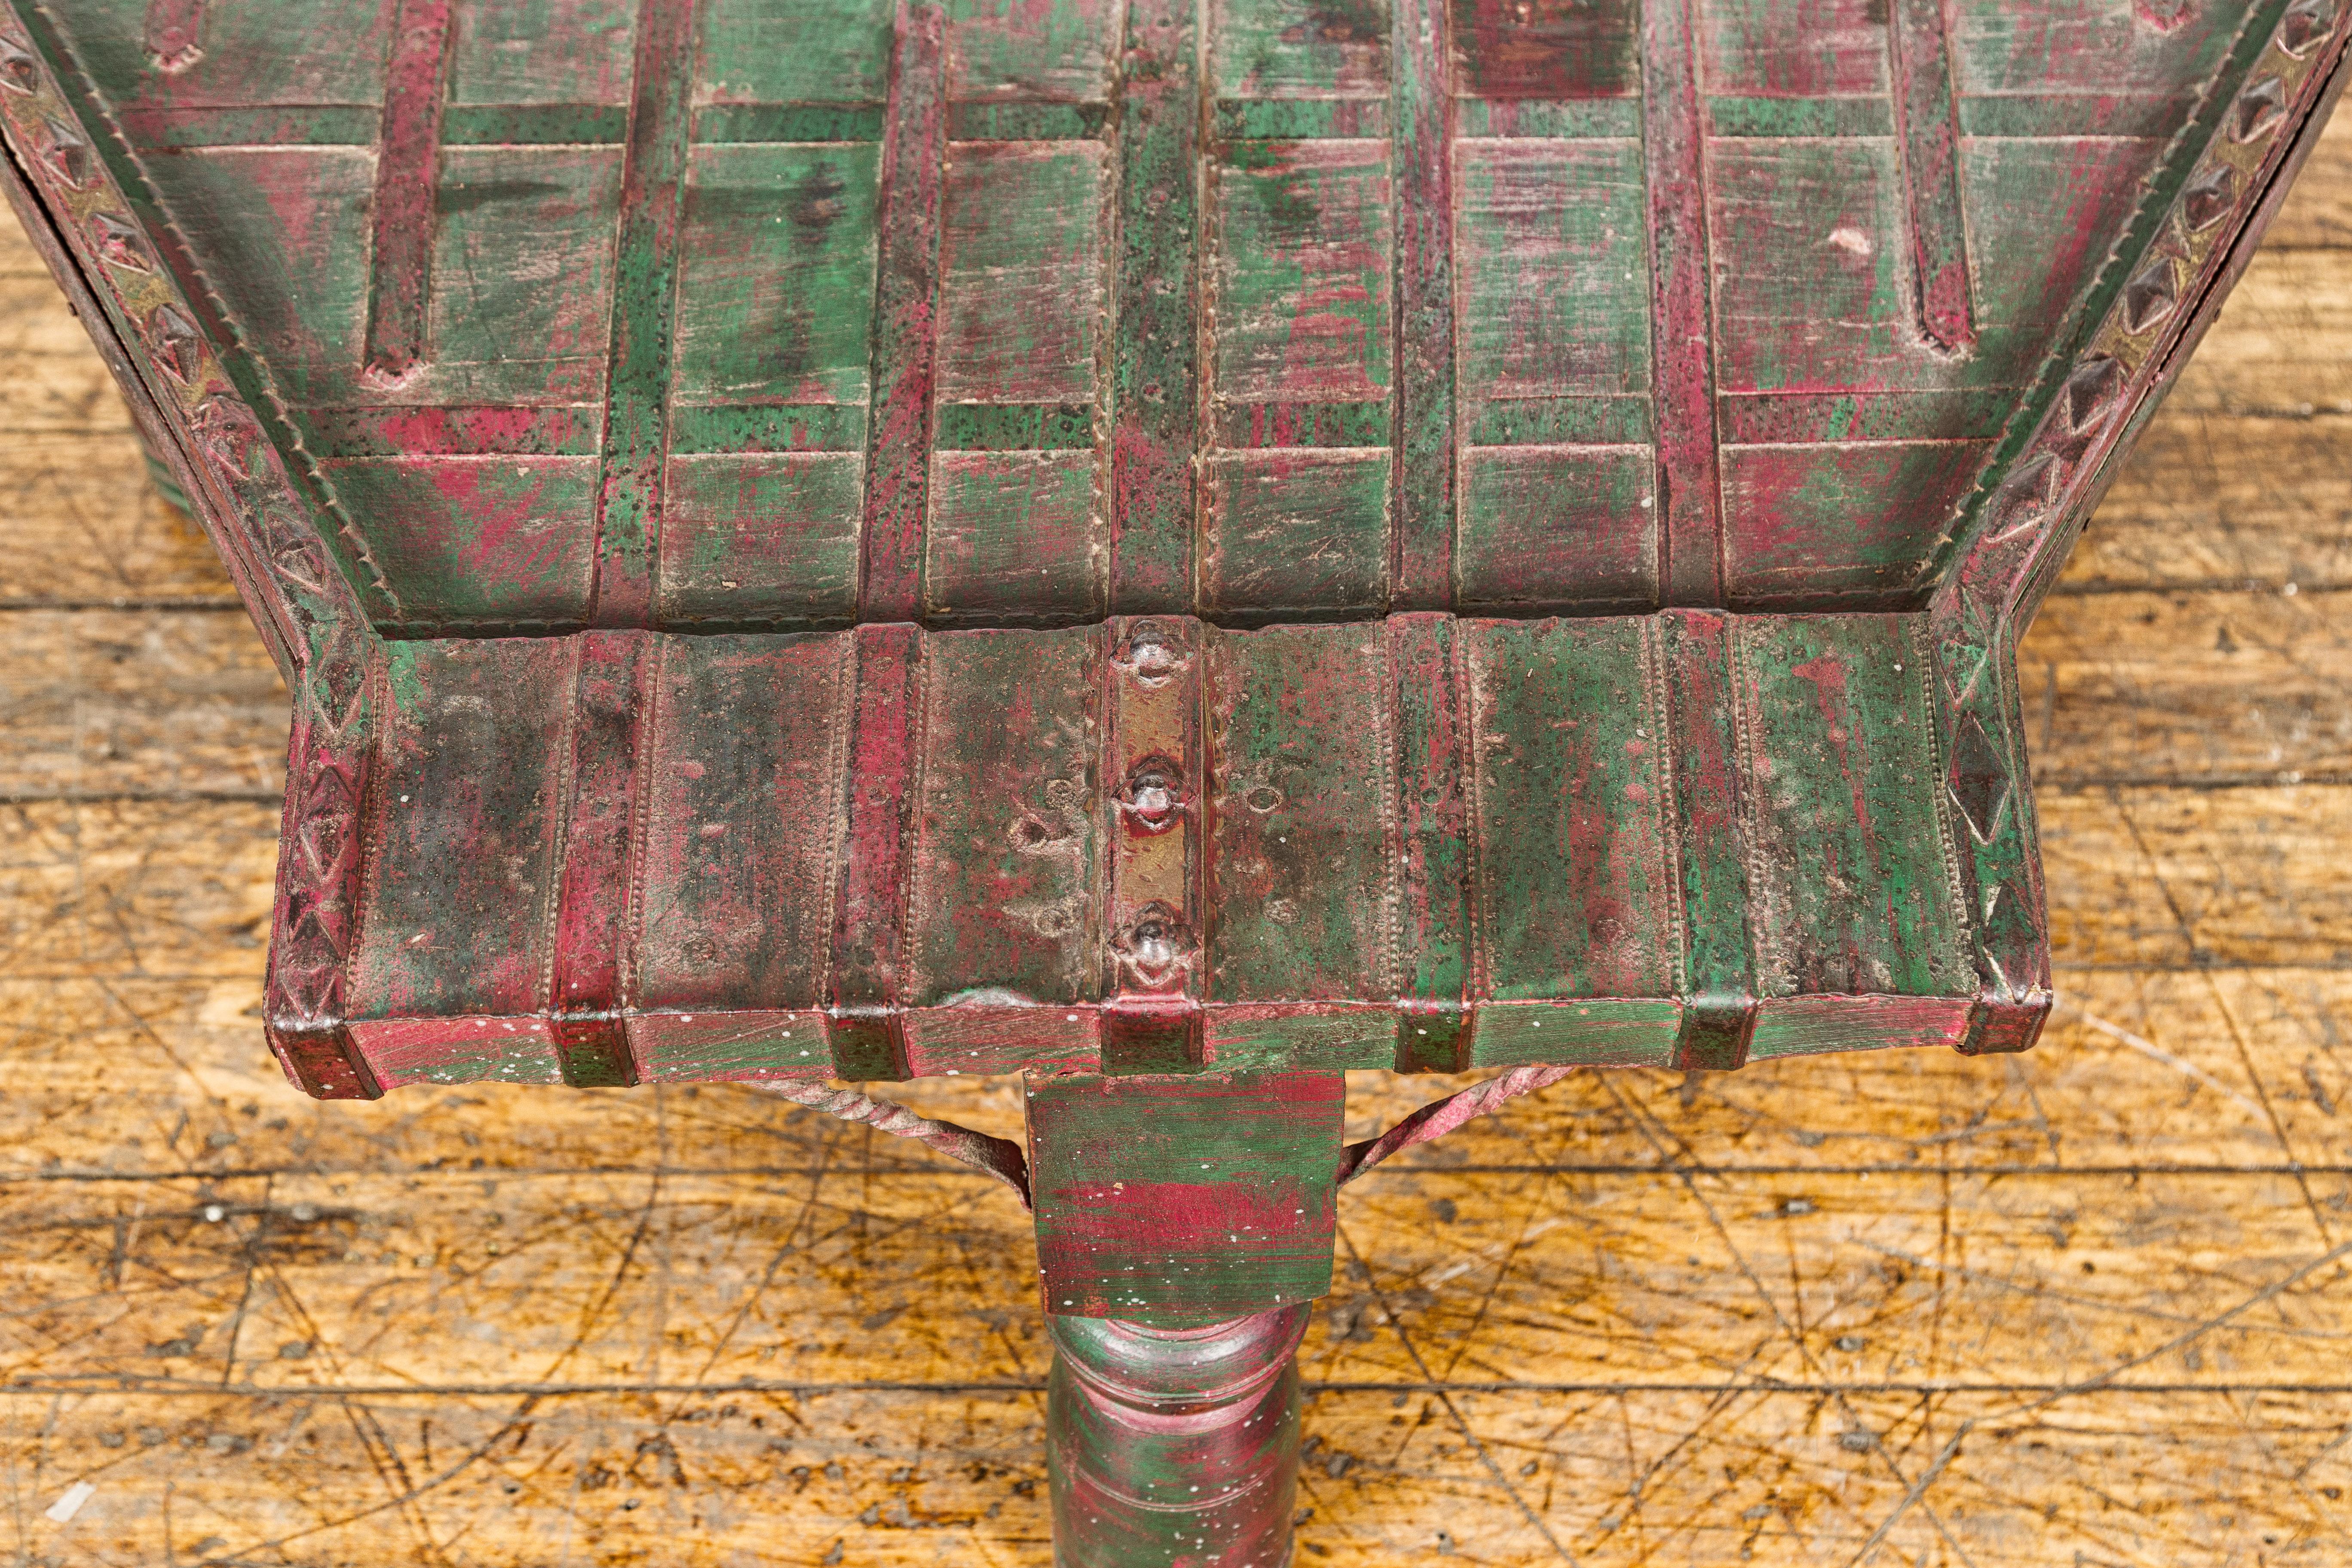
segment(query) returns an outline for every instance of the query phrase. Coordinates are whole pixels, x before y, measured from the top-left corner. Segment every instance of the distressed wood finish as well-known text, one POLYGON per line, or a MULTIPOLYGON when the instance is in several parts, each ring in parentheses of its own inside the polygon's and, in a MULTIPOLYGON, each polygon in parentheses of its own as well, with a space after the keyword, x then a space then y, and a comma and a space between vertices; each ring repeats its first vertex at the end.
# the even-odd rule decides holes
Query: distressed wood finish
POLYGON ((164 248, 335 546, 374 626, 395 637, 612 628, 788 631, 907 618, 936 625, 1092 624, 1107 613, 1190 613, 1225 622, 1369 617, 1410 610, 1590 614, 1664 608, 1919 610, 1954 576, 2036 420, 2127 282, 2136 321, 2168 342, 2199 310, 2200 282, 2144 276, 2167 213, 2209 175, 2178 262, 2197 269, 2298 130, 2337 48, 2326 7, 1893 6, 1883 24, 1713 0, 1524 12, 1433 2, 1318 21, 1282 0, 969 14, 858 0, 557 8, 527 24, 442 4, 326 6, 370 46, 331 70, 308 60, 298 27, 209 53, 182 38, 239 25, 226 13, 155 23, 124 3, 40 27, 76 82, 75 138, 175 225, 164 248))
MULTIPOLYGON (((1798 11, 1683 0, 1558 14, 1427 5, 1340 18, 1246 0, 1193 17, 1076 4, 1028 13, 644 0, 627 19, 385 0, 375 64, 205 49, 206 14, 0 16, 0 101, 13 171, 172 478, 216 532, 296 690, 265 1027, 288 1075, 320 1098, 371 1098, 400 1085, 757 1079, 873 1125, 895 1113, 812 1080, 1024 1069, 1032 1157, 984 1161, 1035 1205, 1046 1310, 1212 1335, 1325 1292, 1339 1175, 1578 1068, 1698 1067, 1893 1044, 2023 1050, 2052 1008, 2046 909, 2013 648, 2117 458, 2229 287, 2338 86, 2346 26, 2330 3, 1986 17, 1896 0, 1878 49, 1830 47, 1798 11), (1518 1069, 1342 1154, 1339 1069, 1518 1069)), ((1107 1417, 1059 1471, 1073 1552, 1172 1563, 1187 1550, 1078 1516, 1151 1468, 1107 1417)), ((1246 1554, 1286 1552, 1287 1392, 1241 1462, 1271 1477, 1240 1520, 1198 1521, 1246 1554)), ((1056 1395, 1070 1432, 1107 1410, 1077 1379, 1056 1395)))
MULTIPOLYGON (((2141 440, 2019 653, 2063 1005, 2042 1048, 2018 1058, 1879 1052, 1753 1064, 1744 1074, 1585 1073, 1381 1166, 1340 1193, 1341 1267, 1303 1342, 1298 1562, 1343 1567, 1460 1557, 1500 1564, 1746 1561, 1769 1567, 1864 1560, 2021 1568, 2085 1560, 2192 1564, 2341 1554, 2352 1463, 2337 1344, 2352 1279, 2305 1267, 2344 1238, 2347 933, 2345 572, 2346 131, 2333 126, 2215 329, 2141 440)), ((1026 1218, 987 1183, 919 1148, 730 1087, 656 1086, 591 1095, 489 1082, 320 1103, 285 1084, 256 1036, 285 744, 284 692, 200 531, 142 493, 128 416, 36 254, 0 225, 12 552, 1 566, 6 1035, 5 1445, 26 1500, 11 1538, 37 1561, 239 1559, 297 1528, 284 1552, 374 1563, 541 1564, 565 1550, 703 1566, 774 1561, 1048 1563, 1047 1345, 1026 1218), (43 1516, 79 1480, 96 1488, 68 1524, 43 1516)), ((939 1078, 897 1090, 935 1114, 1019 1135, 1018 1081, 939 1078)), ((1435 1082, 1356 1076, 1345 1137, 1377 1133, 1435 1082)))

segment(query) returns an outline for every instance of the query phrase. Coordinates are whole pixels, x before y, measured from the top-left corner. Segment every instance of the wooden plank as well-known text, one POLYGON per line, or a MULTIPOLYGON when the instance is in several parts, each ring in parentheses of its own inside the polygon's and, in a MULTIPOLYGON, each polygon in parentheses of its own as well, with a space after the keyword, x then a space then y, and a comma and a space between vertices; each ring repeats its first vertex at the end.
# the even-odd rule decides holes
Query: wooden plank
POLYGON ((8 635, 0 645, 0 727, 9 737, 0 752, 0 795, 12 798, 198 795, 274 801, 283 791, 288 696, 275 668, 242 612, 225 607, 187 612, 86 610, 16 611, 5 618, 8 635))
POLYGON ((1664 942, 1673 927, 1664 720, 1655 704, 1654 654, 1641 620, 1481 622, 1463 626, 1475 775, 1477 995, 1498 1000, 1672 996, 1677 957, 1664 942))
POLYGON ((1717 310, 1700 110, 1694 5, 1677 0, 1642 8, 1643 148, 1649 213, 1650 320, 1657 431, 1657 512, 1661 544, 1659 579, 1664 603, 1719 606, 1725 602, 1723 499, 1718 489, 1716 359, 1711 326, 1717 310))
POLYGON ((1108 504, 1111 536, 1110 605, 1119 614, 1186 612, 1193 607, 1192 562, 1194 535, 1198 343, 1197 5, 1192 0, 1137 0, 1128 7, 1118 184, 1119 197, 1111 380, 1113 432, 1108 504))
POLYGON ((2329 589, 2352 581, 2352 480, 2339 455, 2352 424, 2337 416, 2279 417, 2190 413, 2175 405, 2158 416, 2105 500, 2054 591, 2059 595, 2121 589, 2329 589))
MULTIPOLYGON (((372 1019, 512 1014, 535 1009, 543 993, 560 864, 561 780, 569 773, 573 670, 568 645, 552 639, 394 643, 386 648, 373 784, 360 946, 351 963, 352 1016, 372 1019), (474 761, 494 746, 503 749, 512 766, 483 770, 474 761)), ((483 1033, 518 1034, 510 1023, 483 1033)))
POLYGON ((2044 615, 2023 641, 2019 655, 2030 751, 2043 787, 2079 789, 2110 784, 2165 784, 2210 788, 2241 783, 2346 782, 2352 777, 2352 652, 2341 624, 2341 600, 2330 595, 2208 592, 2112 592, 2074 599, 2063 615, 2044 615))
POLYGON ((867 458, 858 607, 862 619, 911 620, 919 608, 922 535, 928 510, 928 450, 931 437, 938 330, 942 166, 945 156, 944 18, 940 8, 927 1, 898 0, 876 209, 879 268, 876 289, 867 458))
POLYGON ((1409 0, 1392 42, 1391 119, 1397 153, 1396 390, 1393 603, 1398 609, 1443 609, 1454 604, 1457 447, 1455 307, 1453 271, 1454 247, 1453 45, 1448 0, 1409 0))
MULTIPOLYGON (((1738 1075, 1586 1074, 1377 1173, 1345 1199, 1339 1289, 1311 1331, 1301 1562, 1388 1563, 1440 1551, 1500 1563, 1673 1558, 1847 1562, 1885 1524, 1882 1557, 1996 1566, 2343 1553, 2342 1303, 2332 1265, 2261 1297, 2342 1239, 2352 1081, 2337 791, 2210 787, 2278 742, 2288 768, 2335 768, 2335 654, 2317 588, 2342 580, 2336 423, 2195 413, 2175 403, 2093 529, 2077 581, 2115 594, 2053 600, 2026 658, 2050 670, 2036 758, 2053 778, 2144 778, 2042 794, 2063 1008, 2037 1053, 1997 1063, 1911 1051, 1752 1065, 1738 1075)), ((258 802, 79 802, 11 807, 0 858, 5 1256, 26 1299, 0 1342, 5 1429, 35 1553, 157 1560, 194 1560, 313 1530, 282 1550, 365 1558, 541 1561, 552 1542, 716 1563, 734 1551, 910 1565, 950 1553, 1045 1563, 1034 1262, 1018 1211, 921 1152, 727 1089, 414 1088, 375 1105, 302 1100, 265 1058, 254 1019, 275 814, 258 802), (98 1488, 69 1526, 37 1517, 78 1479, 98 1488), (511 1380, 551 1372, 570 1391, 532 1397, 511 1380)), ((22 533, 10 571, 36 593, 221 590, 137 505, 134 459, 44 444, 60 531, 22 533)), ((2333 374, 2325 315, 2302 315, 2247 348, 2272 384, 2333 374)), ((1348 1136, 1366 1136, 1446 1084, 1358 1075, 1348 1136)), ((927 1109, 1015 1131, 1003 1088, 935 1081, 927 1109)))
MULTIPOLYGON (((453 9, 447 0, 403 0, 394 12, 393 54, 388 65, 375 162, 365 355, 362 374, 387 386, 402 384, 426 353, 426 308, 440 170, 440 125, 448 90, 453 9)), ((195 29, 184 26, 173 30, 184 40, 195 29)))
POLYGON ((1178 1327, 1215 1322, 1316 1299, 1328 1290, 1344 1079, 1338 1073, 1223 1073, 1169 1077, 1054 1076, 1034 1081, 1027 1100, 1041 1304, 1047 1310, 1078 1316, 1119 1318, 1178 1327))
POLYGON ((595 499, 595 579, 587 619, 604 628, 648 626, 656 600, 667 431, 684 186, 694 83, 698 66, 696 0, 644 0, 638 14, 627 141, 619 195, 602 459, 595 499))
POLYGON ((1391 812, 1388 641, 1377 626, 1283 627, 1218 635, 1210 641, 1204 699, 1213 795, 1207 803, 1208 931, 1204 996, 1215 1002, 1269 1002, 1307 999, 1383 1002, 1391 994, 1391 812))
POLYGON ((1938 773, 1925 647, 1906 623, 1892 616, 1793 617, 1735 621, 1732 637, 1754 858, 1749 883, 1760 994, 1817 994, 1958 995, 1975 990, 1948 826, 1938 819, 1936 795, 1907 785, 1938 773))
POLYGON ((656 647, 641 843, 633 869, 636 943, 623 994, 654 1015, 631 1023, 631 1044, 638 1079, 784 1071, 828 1064, 814 1017, 800 1024, 783 1015, 819 997, 835 917, 836 819, 843 809, 840 739, 830 731, 843 721, 852 679, 842 638, 740 637, 664 638, 656 647), (723 1033, 693 1027, 698 1013, 740 1010, 723 1033))

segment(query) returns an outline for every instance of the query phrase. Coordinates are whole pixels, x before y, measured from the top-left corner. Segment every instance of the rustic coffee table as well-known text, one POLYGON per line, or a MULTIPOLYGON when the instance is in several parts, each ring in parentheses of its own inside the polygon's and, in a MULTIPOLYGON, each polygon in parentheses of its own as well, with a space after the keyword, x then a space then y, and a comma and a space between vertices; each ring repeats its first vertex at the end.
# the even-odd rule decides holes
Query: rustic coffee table
POLYGON ((2339 0, 0 0, 0 104, 11 196, 117 374, 157 461, 211 532, 296 695, 266 1027, 289 1077, 314 1096, 373 1098, 408 1083, 742 1081, 922 1141, 1001 1177, 1033 1211, 1055 1360, 1049 1412, 1058 1555, 1066 1563, 1271 1566, 1287 1559, 1297 1455, 1295 1345, 1329 1277, 1337 1187, 1386 1156, 1576 1068, 1731 1069, 1754 1058, 1903 1045, 2022 1050, 2051 1007, 2044 910, 2011 649, 2105 483, 2213 312, 2342 83, 2339 0), (1026 1147, 919 1117, 841 1082, 1023 1072, 1026 1147), (1367 1143, 1342 1144, 1343 1071, 1498 1071, 1367 1143))

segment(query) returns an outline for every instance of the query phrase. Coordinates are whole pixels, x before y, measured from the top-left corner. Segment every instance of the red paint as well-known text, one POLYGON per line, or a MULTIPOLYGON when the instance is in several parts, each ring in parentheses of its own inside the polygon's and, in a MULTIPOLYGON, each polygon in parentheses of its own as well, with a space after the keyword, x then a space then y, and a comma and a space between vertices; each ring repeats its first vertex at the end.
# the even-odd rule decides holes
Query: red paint
POLYGON ((366 823, 381 804, 370 798, 376 757, 368 693, 374 678, 373 656, 359 637, 330 637, 297 689, 289 752, 288 777, 264 1005, 269 1045, 296 1084, 319 1098, 377 1098, 383 1089, 360 1055, 348 1028, 351 960, 358 947, 363 895, 362 883, 366 823))
POLYGON ((563 834, 564 856, 551 943, 554 956, 549 1005, 565 1056, 586 1055, 618 1080, 626 1081, 630 1059, 619 1013, 625 1001, 620 959, 635 910, 635 852, 639 845, 636 776, 649 711, 647 668, 657 657, 657 640, 643 632, 588 633, 576 638, 570 787, 563 834))
POLYGON ((631 101, 616 221, 601 468, 595 515, 596 548, 589 620, 600 627, 644 626, 652 624, 667 473, 667 400, 673 357, 673 318, 698 20, 696 0, 641 0, 632 68, 631 101))
POLYGON ((1065 1299, 1084 1288, 1071 1282, 1098 1276, 1105 1254, 1129 1254, 1141 1248, 1214 1255, 1330 1226, 1331 1187, 1252 1184, 1213 1180, 1214 1170, 1199 1181, 1156 1179, 1141 1170, 1129 1176, 1040 1191, 1037 1203, 1055 1205, 1060 1224, 1040 1237, 1039 1255, 1052 1312, 1118 1316, 1117 1304, 1103 1299, 1065 1299))
POLYGON ((1958 110, 1942 0, 1894 0, 1888 33, 1893 49, 1893 102, 1920 331, 1931 343, 1948 353, 1963 353, 1974 345, 1975 336, 1960 185, 1958 110))
MULTIPOLYGON (((913 786, 919 742, 918 702, 921 632, 908 625, 886 625, 857 627, 846 805, 843 828, 827 994, 830 1005, 870 1020, 897 1065, 904 1060, 903 1033, 895 1016, 905 930, 903 900, 907 880, 907 811, 913 786)), ((878 1037, 864 1043, 869 1050, 885 1048, 878 1037)))
POLYGON ((583 411, 566 407, 409 406, 379 410, 327 411, 341 433, 370 445, 382 444, 396 454, 406 456, 514 455, 544 452, 576 437, 584 422, 583 411))
POLYGON ((888 88, 876 221, 881 255, 876 309, 872 429, 866 479, 859 598, 861 620, 908 622, 919 615, 922 537, 928 505, 930 435, 937 353, 941 203, 946 124, 944 16, 936 5, 900 0, 888 88))
POLYGON ((1396 402, 1392 509, 1391 608, 1403 610, 1451 608, 1454 595, 1454 560, 1456 528, 1455 321, 1453 279, 1454 203, 1452 182, 1454 119, 1449 0, 1413 0, 1402 6, 1395 39, 1400 83, 1394 171, 1397 236, 1394 313, 1396 402))
POLYGON ((392 0, 397 7, 379 138, 372 221, 373 244, 363 378, 376 386, 397 386, 408 379, 426 353, 427 293, 436 226, 440 127, 453 9, 449 0, 392 0))
POLYGON ((1657 489, 1654 509, 1661 522, 1661 602, 1667 605, 1717 605, 1723 604, 1722 524, 1715 422, 1708 231, 1694 25, 1689 0, 1660 0, 1643 7, 1644 152, 1649 207, 1657 489))
POLYGON ((206 0, 150 0, 145 16, 144 41, 147 53, 159 70, 173 74, 188 68, 203 57, 202 30, 206 0))

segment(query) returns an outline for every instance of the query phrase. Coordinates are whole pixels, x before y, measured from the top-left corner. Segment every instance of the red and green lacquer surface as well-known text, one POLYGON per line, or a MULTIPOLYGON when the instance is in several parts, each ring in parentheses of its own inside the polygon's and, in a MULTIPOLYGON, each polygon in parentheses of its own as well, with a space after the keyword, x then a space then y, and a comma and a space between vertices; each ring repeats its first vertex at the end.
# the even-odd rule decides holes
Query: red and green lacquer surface
POLYGON ((889 0, 88 0, 54 8, 53 28, 271 390, 335 548, 372 623, 391 636, 537 634, 589 626, 788 631, 900 618, 934 626, 1090 623, 1108 613, 1188 612, 1223 622, 1352 618, 1403 607, 1517 615, 1634 613, 1665 605, 1916 609, 1950 560, 1970 489, 2126 230, 2258 5, 2112 0, 1631 1, 968 0, 895 10, 889 0), (167 70, 157 29, 184 12, 196 57, 167 70))
POLYGON ((2040 868, 2011 665, 2015 638, 2128 441, 2211 314, 2339 82, 2341 0, 8 0, 0 10, 0 110, 16 195, 288 668, 297 710, 268 1005, 271 1040, 297 1082, 330 1097, 488 1078, 565 1084, 1029 1072, 1034 1195, 1049 1310, 1182 1325, 1283 1310, 1326 1288, 1343 1069, 1738 1065, 1751 1058, 1907 1044, 2022 1049, 2051 1004, 2040 868))

